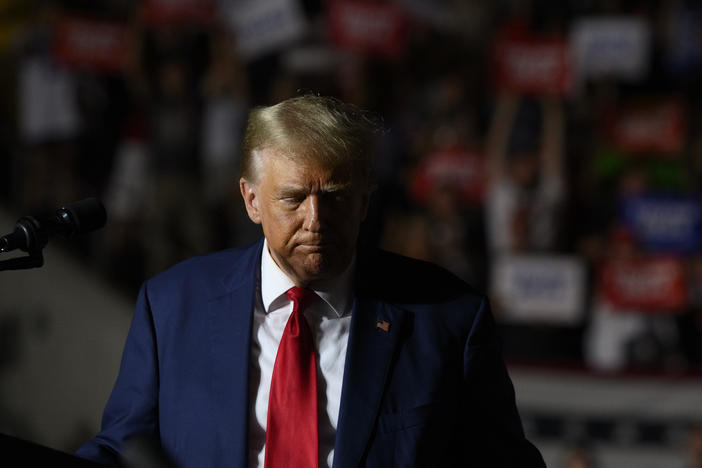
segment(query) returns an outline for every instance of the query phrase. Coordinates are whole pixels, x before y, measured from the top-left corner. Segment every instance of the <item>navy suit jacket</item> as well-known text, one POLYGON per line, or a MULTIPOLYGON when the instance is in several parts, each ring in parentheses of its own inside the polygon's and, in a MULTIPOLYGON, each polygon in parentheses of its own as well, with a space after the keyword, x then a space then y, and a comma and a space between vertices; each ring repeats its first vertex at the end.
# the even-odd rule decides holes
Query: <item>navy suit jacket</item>
MULTIPOLYGON (((434 265, 380 251, 358 257, 355 293, 335 447, 334 468, 369 467, 544 467, 539 451, 525 438, 515 403, 513 388, 502 359, 488 302, 457 278, 434 265), (389 330, 378 326, 378 321, 388 322, 389 330)), ((164 452, 180 467, 247 467, 251 328, 262 242, 249 247, 229 250, 190 259, 143 283, 125 347, 119 375, 104 412, 101 432, 78 451, 77 455, 103 462, 114 460, 132 436, 157 437, 164 452)))

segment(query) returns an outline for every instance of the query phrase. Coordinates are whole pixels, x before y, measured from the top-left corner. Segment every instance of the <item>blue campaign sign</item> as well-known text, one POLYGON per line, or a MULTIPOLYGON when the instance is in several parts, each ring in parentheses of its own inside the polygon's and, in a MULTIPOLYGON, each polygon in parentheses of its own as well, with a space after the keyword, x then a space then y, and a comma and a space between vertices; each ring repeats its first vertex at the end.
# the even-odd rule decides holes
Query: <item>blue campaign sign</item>
POLYGON ((644 249, 655 252, 680 253, 691 253, 699 250, 701 246, 702 222, 702 211, 700 201, 697 197, 682 195, 646 195, 625 199, 622 204, 622 217, 625 224, 631 231, 644 249))

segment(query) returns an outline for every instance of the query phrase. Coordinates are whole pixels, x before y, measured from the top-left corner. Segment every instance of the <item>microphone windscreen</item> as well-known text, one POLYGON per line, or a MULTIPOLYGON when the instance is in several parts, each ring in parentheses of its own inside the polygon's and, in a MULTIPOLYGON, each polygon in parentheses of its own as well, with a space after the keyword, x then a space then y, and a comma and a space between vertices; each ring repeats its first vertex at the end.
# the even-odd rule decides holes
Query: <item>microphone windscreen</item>
POLYGON ((72 223, 75 227, 75 233, 87 233, 101 228, 105 225, 107 216, 106 211, 101 201, 96 198, 89 198, 66 205, 59 210, 61 216, 64 212, 68 213, 72 223))

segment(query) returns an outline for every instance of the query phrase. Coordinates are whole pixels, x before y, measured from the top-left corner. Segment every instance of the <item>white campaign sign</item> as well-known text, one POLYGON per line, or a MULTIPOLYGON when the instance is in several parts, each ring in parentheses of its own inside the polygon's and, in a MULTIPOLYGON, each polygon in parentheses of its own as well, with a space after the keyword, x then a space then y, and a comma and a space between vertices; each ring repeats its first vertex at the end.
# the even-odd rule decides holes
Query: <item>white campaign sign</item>
POLYGON ((497 259, 492 268, 491 281, 491 293, 501 316, 508 321, 543 321, 559 323, 577 323, 581 318, 585 301, 585 268, 581 259, 575 257, 548 255, 520 255, 518 256, 504 256, 497 259))
POLYGON ((293 0, 244 0, 240 1, 228 1, 221 4, 230 27, 236 36, 238 51, 244 59, 252 59, 288 45, 302 37, 306 28, 304 16, 297 2, 293 0))
POLYGON ((623 17, 591 17, 577 20, 573 26, 571 36, 571 42, 577 76, 581 79, 592 77, 612 76, 633 80, 643 78, 648 70, 650 36, 651 32, 648 25, 640 19, 623 17))

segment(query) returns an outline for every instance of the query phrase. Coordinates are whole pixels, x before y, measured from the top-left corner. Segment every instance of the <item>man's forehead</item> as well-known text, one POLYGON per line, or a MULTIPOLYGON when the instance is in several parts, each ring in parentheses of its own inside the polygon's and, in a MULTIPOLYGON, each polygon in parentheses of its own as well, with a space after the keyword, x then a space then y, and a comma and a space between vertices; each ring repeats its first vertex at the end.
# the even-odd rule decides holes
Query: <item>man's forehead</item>
POLYGON ((292 171, 277 171, 273 174, 264 174, 267 185, 277 192, 314 192, 318 191, 329 192, 347 190, 355 187, 353 177, 346 173, 342 173, 331 171, 319 171, 308 168, 299 167, 292 171))
POLYGON ((262 177, 275 177, 282 180, 290 180, 292 184, 296 181, 304 185, 304 179, 323 176, 339 183, 350 183, 353 178, 354 166, 352 161, 339 160, 335 161, 321 160, 313 156, 272 149, 264 149, 258 151, 256 155, 259 163, 259 172, 262 177))

